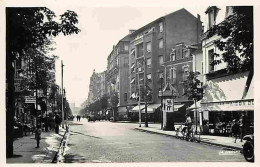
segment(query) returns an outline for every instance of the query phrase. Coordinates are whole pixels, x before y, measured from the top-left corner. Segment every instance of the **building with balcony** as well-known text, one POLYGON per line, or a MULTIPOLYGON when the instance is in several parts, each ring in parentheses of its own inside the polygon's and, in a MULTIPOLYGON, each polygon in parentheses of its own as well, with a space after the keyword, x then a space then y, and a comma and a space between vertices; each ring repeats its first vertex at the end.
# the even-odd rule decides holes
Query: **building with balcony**
POLYGON ((232 15, 232 7, 226 7, 221 9, 215 6, 209 6, 205 12, 207 16, 205 32, 201 36, 203 56, 203 80, 207 87, 203 100, 201 103, 203 116, 203 120, 208 120, 211 128, 213 132, 219 130, 217 125, 221 122, 225 124, 235 119, 239 119, 239 118, 243 112, 248 119, 249 123, 253 123, 254 113, 254 86, 254 82, 253 73, 249 72, 249 71, 233 73, 227 73, 226 66, 227 68, 227 63, 223 62, 219 64, 212 64, 213 60, 220 59, 223 52, 219 50, 216 46, 214 42, 217 40, 223 38, 215 34, 210 37, 207 36, 209 28, 215 25, 219 24, 230 15, 232 15), (219 57, 215 57, 213 53, 219 54, 219 57))
MULTIPOLYGON (((142 102, 144 102, 142 93, 145 86, 151 93, 152 98, 148 99, 149 106, 148 104, 149 119, 155 121, 159 119, 159 113, 158 109, 160 106, 160 99, 158 96, 159 90, 161 86, 160 81, 160 76, 164 75, 164 86, 167 81, 165 74, 170 75, 164 72, 166 70, 171 66, 174 61, 175 65, 178 69, 183 68, 182 71, 187 70, 192 68, 192 57, 185 57, 186 64, 179 60, 173 61, 171 56, 172 48, 176 48, 179 52, 175 55, 182 56, 186 54, 182 54, 184 43, 188 45, 199 43, 202 28, 201 24, 200 17, 197 18, 183 8, 179 10, 159 18, 144 26, 130 34, 131 39, 129 53, 129 84, 130 82, 129 91, 129 106, 133 106, 131 112, 138 113, 136 97, 140 97, 142 102), (177 63, 177 62, 181 62, 183 67, 177 63), (189 65, 184 67, 185 64, 189 65)), ((140 108, 144 108, 143 104, 140 108)), ((180 77, 184 76, 182 73, 180 77)), ((177 83, 177 80, 173 81, 177 83)))
POLYGON ((113 48, 110 54, 107 59, 108 65, 107 64, 106 81, 106 91, 108 95, 109 96, 110 96, 115 93, 118 95, 119 101, 117 110, 115 113, 115 117, 119 118, 127 117, 128 92, 128 88, 129 82, 128 83, 129 57, 129 44, 130 40, 129 35, 127 35, 118 42, 113 48))

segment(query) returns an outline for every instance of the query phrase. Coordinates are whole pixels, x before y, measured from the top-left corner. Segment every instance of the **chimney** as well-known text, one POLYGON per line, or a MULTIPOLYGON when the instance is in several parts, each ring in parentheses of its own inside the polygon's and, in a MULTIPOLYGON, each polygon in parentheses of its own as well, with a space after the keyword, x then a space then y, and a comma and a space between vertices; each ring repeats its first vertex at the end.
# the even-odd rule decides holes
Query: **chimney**
POLYGON ((135 32, 135 30, 131 30, 133 29, 129 30, 129 34, 133 34, 131 33, 135 32))

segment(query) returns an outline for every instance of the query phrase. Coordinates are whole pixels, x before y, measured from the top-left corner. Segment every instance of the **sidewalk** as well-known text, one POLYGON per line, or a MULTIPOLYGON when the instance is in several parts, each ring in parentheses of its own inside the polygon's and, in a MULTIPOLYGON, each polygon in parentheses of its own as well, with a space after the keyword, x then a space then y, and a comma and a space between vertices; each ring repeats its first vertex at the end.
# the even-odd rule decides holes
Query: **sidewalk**
MULTIPOLYGON (((238 150, 242 150, 242 148, 243 142, 240 142, 240 139, 237 139, 236 143, 234 143, 234 138, 232 137, 214 136, 210 135, 201 135, 200 137, 201 141, 199 142, 207 144, 215 145, 223 147, 225 147, 238 150)), ((149 124, 148 127, 144 127, 144 124, 142 124, 142 127, 139 127, 135 128, 135 129, 152 133, 155 133, 164 135, 171 136, 175 137, 176 133, 175 131, 165 131, 161 130, 161 125, 159 124, 149 124)))
POLYGON ((65 133, 64 129, 60 128, 60 132, 61 133, 57 134, 54 132, 42 132, 41 136, 42 138, 40 142, 40 148, 35 148, 36 146, 36 141, 34 138, 34 134, 31 134, 15 140, 13 145, 14 149, 14 157, 6 159, 6 163, 52 163, 52 162, 55 157, 57 152, 58 152, 60 145, 60 143, 65 133))

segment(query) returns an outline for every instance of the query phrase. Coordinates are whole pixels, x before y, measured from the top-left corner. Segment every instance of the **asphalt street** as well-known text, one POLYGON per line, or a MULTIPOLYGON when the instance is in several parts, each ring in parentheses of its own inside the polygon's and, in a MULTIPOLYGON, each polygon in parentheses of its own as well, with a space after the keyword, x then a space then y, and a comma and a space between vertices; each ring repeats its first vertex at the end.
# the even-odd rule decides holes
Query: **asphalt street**
POLYGON ((243 155, 238 152, 225 149, 220 147, 207 145, 199 143, 191 142, 161 135, 138 131, 133 129, 139 125, 131 123, 116 123, 105 121, 87 122, 87 119, 82 119, 81 122, 74 122, 70 127, 70 133, 68 145, 64 156, 65 160, 64 163, 106 163, 147 162, 245 162, 243 155))

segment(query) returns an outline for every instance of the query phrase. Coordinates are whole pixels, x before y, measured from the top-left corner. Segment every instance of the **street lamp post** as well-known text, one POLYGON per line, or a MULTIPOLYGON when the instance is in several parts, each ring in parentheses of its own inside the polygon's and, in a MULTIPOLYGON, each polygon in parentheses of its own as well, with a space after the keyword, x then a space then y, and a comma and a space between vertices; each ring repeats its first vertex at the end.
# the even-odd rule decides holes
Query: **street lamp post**
POLYGON ((163 128, 163 109, 162 111, 163 105, 163 75, 160 75, 161 85, 161 95, 160 93, 161 97, 161 131, 163 128))
POLYGON ((61 87, 62 93, 62 110, 61 108, 62 112, 62 128, 64 128, 64 109, 63 98, 64 94, 63 89, 63 70, 64 64, 63 66, 63 62, 61 59, 61 79, 62 89, 61 87))

